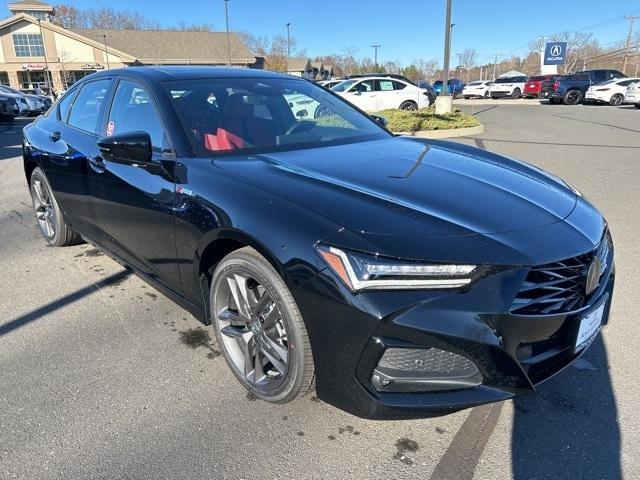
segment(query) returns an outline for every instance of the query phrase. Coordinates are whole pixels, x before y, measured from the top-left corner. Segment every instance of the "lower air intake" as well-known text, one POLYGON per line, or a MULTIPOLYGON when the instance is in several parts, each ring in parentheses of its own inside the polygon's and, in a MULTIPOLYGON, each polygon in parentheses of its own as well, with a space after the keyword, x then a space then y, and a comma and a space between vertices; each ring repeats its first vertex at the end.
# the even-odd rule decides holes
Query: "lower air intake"
POLYGON ((465 357, 451 352, 433 348, 421 349, 399 348, 388 348, 381 358, 372 376, 372 384, 377 391, 386 392, 419 392, 449 390, 468 388, 479 385, 483 378, 474 363, 465 357))

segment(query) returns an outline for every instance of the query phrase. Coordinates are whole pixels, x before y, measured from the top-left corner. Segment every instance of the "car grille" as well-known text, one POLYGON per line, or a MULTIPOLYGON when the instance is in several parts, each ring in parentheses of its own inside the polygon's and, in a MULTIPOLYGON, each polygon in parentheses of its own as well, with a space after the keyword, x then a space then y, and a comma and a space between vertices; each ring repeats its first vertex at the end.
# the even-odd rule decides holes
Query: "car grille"
POLYGON ((578 310, 587 305, 592 296, 598 292, 600 286, 608 279, 609 265, 612 260, 611 239, 607 230, 598 246, 594 251, 574 257, 544 265, 531 268, 526 277, 524 282, 512 304, 511 312, 516 314, 527 315, 564 314, 578 310), (598 286, 590 294, 586 293, 587 274, 590 266, 597 257, 601 263, 601 274, 598 280, 598 286))

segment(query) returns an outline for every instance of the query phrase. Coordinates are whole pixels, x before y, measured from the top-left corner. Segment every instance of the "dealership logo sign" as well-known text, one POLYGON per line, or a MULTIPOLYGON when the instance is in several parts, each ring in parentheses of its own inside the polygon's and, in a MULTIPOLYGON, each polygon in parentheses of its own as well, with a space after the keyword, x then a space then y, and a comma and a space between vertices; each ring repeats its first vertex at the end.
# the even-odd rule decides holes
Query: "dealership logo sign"
POLYGON ((544 58, 544 65, 557 65, 566 64, 567 42, 550 42, 546 44, 544 58))
POLYGON ((45 70, 46 68, 46 64, 30 63, 28 64, 22 64, 20 68, 24 71, 34 71, 45 70))
POLYGON ((93 64, 88 63, 81 66, 82 71, 83 70, 101 70, 105 68, 104 66, 98 63, 95 63, 93 64))

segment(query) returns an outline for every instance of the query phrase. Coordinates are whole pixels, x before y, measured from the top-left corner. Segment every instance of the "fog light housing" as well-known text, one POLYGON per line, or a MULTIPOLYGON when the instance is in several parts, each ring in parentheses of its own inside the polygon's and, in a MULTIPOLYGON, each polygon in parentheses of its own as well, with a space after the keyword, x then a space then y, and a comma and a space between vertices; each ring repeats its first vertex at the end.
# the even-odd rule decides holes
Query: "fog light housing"
POLYGON ((482 376, 478 369, 472 361, 465 357, 451 352, 435 348, 387 348, 372 375, 371 382, 375 389, 380 392, 421 392, 453 390, 473 387, 482 384, 482 376))

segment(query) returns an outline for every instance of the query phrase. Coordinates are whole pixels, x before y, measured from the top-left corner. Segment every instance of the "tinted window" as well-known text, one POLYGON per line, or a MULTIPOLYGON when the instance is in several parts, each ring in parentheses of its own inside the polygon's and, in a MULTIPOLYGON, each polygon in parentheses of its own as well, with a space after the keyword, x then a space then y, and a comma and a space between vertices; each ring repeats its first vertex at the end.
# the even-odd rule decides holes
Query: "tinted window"
POLYGON ((150 135, 153 151, 159 153, 168 148, 167 143, 162 125, 148 92, 141 86, 129 81, 120 81, 118 85, 110 111, 106 134, 110 135, 136 131, 144 131, 150 135))
POLYGON ((70 114, 68 120, 68 124, 88 132, 97 133, 98 129, 99 116, 101 111, 110 82, 110 80, 100 80, 85 84, 81 89, 72 105, 70 114))
POLYGON ((331 88, 332 91, 337 92, 342 92, 347 90, 357 81, 353 80, 347 80, 342 82, 341 82, 331 88))
POLYGON ((69 92, 62 97, 60 101, 58 106, 59 118, 62 122, 66 122, 68 115, 70 109, 74 98, 78 90, 71 92, 69 92))
POLYGON ((594 72, 593 73, 593 77, 594 81, 599 82, 601 82, 611 78, 610 76, 608 79, 605 71, 596 71, 594 72))
MULTIPOLYGON (((222 79, 179 80, 164 83, 163 85, 184 129, 198 156, 204 157, 211 156, 212 151, 219 153, 260 152, 309 148, 365 141, 389 136, 376 123, 324 89, 304 80, 273 78, 228 78, 222 79), (210 98, 215 98, 215 103, 209 102, 210 98)), ((369 85, 373 86, 373 80, 365 80, 369 85)))

